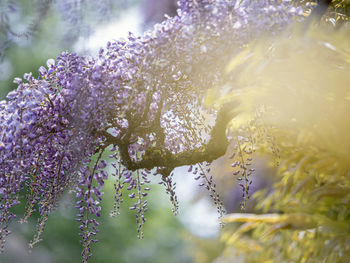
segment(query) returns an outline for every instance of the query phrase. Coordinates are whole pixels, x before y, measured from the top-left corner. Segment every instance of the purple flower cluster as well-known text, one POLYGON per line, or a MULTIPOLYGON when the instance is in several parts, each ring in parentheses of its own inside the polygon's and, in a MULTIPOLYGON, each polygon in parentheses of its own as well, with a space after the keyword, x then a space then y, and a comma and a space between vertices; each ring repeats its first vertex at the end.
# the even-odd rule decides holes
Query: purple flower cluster
MULTIPOLYGON (((207 119, 216 119, 217 111, 203 109, 203 96, 208 88, 221 85, 230 80, 223 70, 236 49, 264 32, 276 33, 301 14, 301 10, 290 5, 288 1, 192 1, 179 1, 178 17, 168 18, 162 23, 155 26, 154 30, 137 37, 130 33, 127 39, 108 43, 96 59, 82 57, 64 52, 55 60, 49 59, 46 67, 40 67, 37 80, 30 74, 24 74, 24 80, 15 78, 18 88, 7 95, 7 101, 0 102, 0 218, 1 222, 0 237, 2 241, 8 233, 7 227, 10 220, 15 217, 10 208, 19 203, 19 191, 25 189, 27 193, 27 209, 23 221, 29 217, 34 209, 38 209, 41 215, 38 225, 38 232, 32 243, 38 241, 48 216, 65 190, 70 187, 75 188, 77 199, 78 219, 80 223, 84 263, 90 256, 90 245, 97 231, 103 185, 108 176, 106 170, 107 163, 101 159, 105 150, 112 144, 110 160, 116 170, 115 197, 116 203, 112 214, 117 214, 122 200, 122 189, 126 185, 130 198, 137 198, 136 202, 130 209, 135 210, 139 236, 142 237, 142 228, 147 208, 148 177, 150 173, 160 173, 176 213, 177 201, 170 175, 171 170, 177 165, 156 163, 160 160, 174 160, 168 157, 205 146, 213 129, 207 119)), ((222 214, 223 209, 212 178, 205 167, 198 172, 222 214)))
POLYGON ((170 200, 173 207, 172 206, 172 211, 174 215, 177 215, 178 213, 179 204, 177 198, 175 191, 176 187, 176 183, 173 183, 173 173, 170 174, 170 175, 166 177, 162 176, 160 184, 165 186, 165 192, 170 196, 170 200))
POLYGON ((200 181, 199 185, 200 187, 204 187, 209 193, 210 198, 211 198, 216 206, 219 218, 220 218, 225 214, 225 210, 223 206, 223 202, 222 202, 218 193, 216 189, 216 184, 213 179, 213 177, 210 173, 210 163, 199 163, 195 165, 191 165, 188 170, 188 172, 193 174, 196 177, 194 178, 196 181, 200 181))

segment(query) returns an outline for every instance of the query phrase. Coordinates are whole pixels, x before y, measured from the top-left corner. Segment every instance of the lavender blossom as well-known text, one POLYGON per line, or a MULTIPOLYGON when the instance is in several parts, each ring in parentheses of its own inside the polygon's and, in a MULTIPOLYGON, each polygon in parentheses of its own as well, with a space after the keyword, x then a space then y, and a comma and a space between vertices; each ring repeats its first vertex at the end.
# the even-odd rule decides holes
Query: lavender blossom
MULTIPOLYGON (((24 80, 15 79, 18 88, 8 94, 7 101, 0 102, 0 239, 2 243, 9 233, 7 229, 9 221, 15 217, 10 208, 19 203, 19 193, 21 189, 27 188, 27 207, 23 222, 28 219, 35 208, 42 214, 38 224, 38 232, 32 243, 39 241, 48 215, 55 207, 60 197, 67 188, 75 188, 83 249, 83 262, 87 262, 91 255, 90 244, 96 242, 97 227, 101 209, 102 188, 108 175, 105 170, 107 163, 100 158, 110 144, 113 150, 110 160, 116 170, 116 202, 113 214, 117 214, 122 200, 121 188, 125 185, 130 197, 138 200, 130 209, 135 210, 139 237, 142 238, 147 207, 148 175, 153 168, 161 175, 176 213, 178 207, 170 172, 177 166, 208 163, 224 154, 228 143, 225 134, 226 125, 232 116, 229 111, 234 107, 230 104, 218 111, 206 109, 203 105, 203 98, 208 88, 223 85, 233 77, 225 75, 224 67, 241 46, 264 33, 274 34, 285 28, 291 21, 300 17, 302 9, 291 7, 287 1, 184 1, 179 3, 178 15, 167 19, 140 37, 130 33, 127 40, 120 40, 107 44, 106 48, 100 50, 98 57, 93 59, 64 52, 54 61, 49 59, 46 67, 40 67, 38 79, 29 74, 24 74, 24 80), (208 120, 216 121, 208 124, 208 120)), ((207 169, 199 165, 192 172, 202 178, 221 215, 224 208, 215 189, 215 184, 207 169)))

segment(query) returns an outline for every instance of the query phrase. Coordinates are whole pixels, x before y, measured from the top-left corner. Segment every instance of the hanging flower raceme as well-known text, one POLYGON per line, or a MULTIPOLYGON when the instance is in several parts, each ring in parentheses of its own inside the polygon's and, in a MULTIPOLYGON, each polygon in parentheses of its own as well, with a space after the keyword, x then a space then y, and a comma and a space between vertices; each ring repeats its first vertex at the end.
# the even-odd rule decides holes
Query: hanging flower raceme
POLYGON ((9 233, 7 229, 9 221, 15 217, 10 208, 19 203, 19 192, 24 188, 27 195, 27 209, 22 221, 26 221, 35 209, 39 210, 41 217, 38 224, 38 231, 31 244, 38 242, 48 215, 55 207, 59 198, 67 188, 72 187, 76 191, 78 215, 77 219, 80 223, 84 263, 90 256, 90 244, 96 240, 103 185, 108 176, 105 162, 102 157, 107 150, 113 150, 109 160, 114 168, 116 194, 113 215, 117 215, 122 199, 122 187, 129 189, 129 198, 137 200, 130 209, 136 211, 139 237, 143 237, 142 228, 144 223, 151 173, 160 174, 164 185, 176 212, 178 206, 171 177, 172 170, 178 166, 199 164, 199 175, 222 214, 223 208, 212 177, 205 166, 225 153, 228 143, 225 133, 227 123, 232 119, 235 102, 230 102, 216 110, 204 108, 203 99, 208 88, 221 86, 230 80, 224 69, 232 55, 246 43, 264 33, 276 33, 283 29, 292 21, 301 17, 302 9, 292 7, 287 1, 208 1, 193 1, 179 1, 178 16, 166 20, 141 36, 129 35, 127 39, 108 43, 95 59, 83 57, 65 52, 55 60, 49 59, 46 67, 40 67, 38 79, 29 74, 24 75, 24 80, 16 79, 19 88, 7 95, 7 100, 0 103, 0 199, 1 241, 9 233))

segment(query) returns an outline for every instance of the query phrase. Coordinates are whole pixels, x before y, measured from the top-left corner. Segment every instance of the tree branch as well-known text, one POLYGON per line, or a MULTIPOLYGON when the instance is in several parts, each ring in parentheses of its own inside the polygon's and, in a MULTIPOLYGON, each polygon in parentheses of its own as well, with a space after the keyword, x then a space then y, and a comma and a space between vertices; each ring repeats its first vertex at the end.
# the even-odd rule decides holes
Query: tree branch
POLYGON ((332 1, 333 0, 319 0, 316 7, 312 9, 311 13, 307 19, 305 21, 304 25, 305 29, 309 28, 310 24, 314 21, 315 21, 319 22, 328 9, 332 1))
POLYGON ((164 148, 156 147, 148 148, 141 161, 132 161, 128 153, 129 142, 115 137, 105 131, 101 132, 101 135, 105 136, 106 139, 105 144, 112 144, 119 147, 122 164, 128 169, 134 171, 140 169, 152 169, 156 167, 160 168, 158 171, 164 175, 162 176, 166 176, 176 167, 194 164, 206 161, 211 162, 216 159, 225 154, 228 145, 228 141, 226 135, 226 128, 228 123, 234 117, 233 110, 237 107, 237 102, 229 102, 222 106, 217 115, 216 122, 210 134, 210 141, 205 145, 195 149, 175 154, 164 148))

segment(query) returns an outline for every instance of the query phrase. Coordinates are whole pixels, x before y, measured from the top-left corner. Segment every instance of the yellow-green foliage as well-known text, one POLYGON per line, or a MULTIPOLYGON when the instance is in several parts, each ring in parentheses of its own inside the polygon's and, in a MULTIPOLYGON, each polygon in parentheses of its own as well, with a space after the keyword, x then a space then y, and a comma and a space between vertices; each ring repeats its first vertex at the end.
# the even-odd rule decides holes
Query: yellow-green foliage
MULTIPOLYGON (((232 121, 231 129, 236 130, 242 125, 248 126, 251 133, 257 138, 255 147, 257 151, 271 152, 271 144, 278 148, 278 158, 282 161, 277 169, 277 181, 270 191, 260 191, 254 195, 259 201, 257 208, 258 214, 230 214, 223 221, 230 222, 244 222, 233 231, 226 230, 221 238, 227 245, 226 251, 218 262, 235 262, 237 254, 240 262, 350 262, 350 31, 347 24, 338 30, 317 27, 306 32, 298 29, 289 30, 285 35, 274 38, 261 39, 242 48, 227 67, 227 74, 233 74, 235 81, 233 91, 214 102, 218 105, 233 99, 240 101, 239 116, 232 121), (272 140, 257 136, 262 129, 272 140)), ((220 91, 210 90, 208 94, 207 103, 213 102, 209 96, 220 91)))

